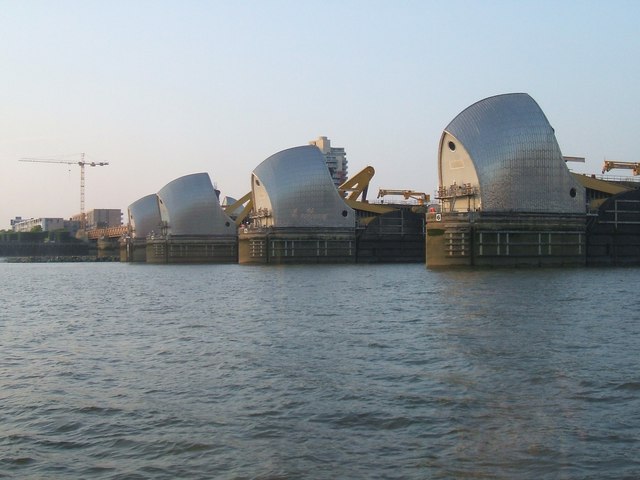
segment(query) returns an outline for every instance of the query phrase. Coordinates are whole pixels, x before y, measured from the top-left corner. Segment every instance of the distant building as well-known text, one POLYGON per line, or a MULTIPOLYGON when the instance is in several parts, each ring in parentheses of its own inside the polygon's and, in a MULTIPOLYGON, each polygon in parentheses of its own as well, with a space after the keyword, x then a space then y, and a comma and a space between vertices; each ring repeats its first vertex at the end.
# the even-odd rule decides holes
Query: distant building
MULTIPOLYGON (((65 228, 65 222, 63 218, 34 218, 18 221, 11 220, 13 230, 16 232, 28 232, 36 227, 40 227, 44 231, 50 231, 61 230, 65 228)), ((18 216, 15 220, 18 220, 18 216)))
MULTIPOLYGON (((119 209, 94 209, 86 212, 86 229, 89 230, 99 228, 105 228, 121 226, 122 224, 122 211, 119 209)), ((72 216, 72 220, 80 222, 82 219, 80 214, 72 216)))
POLYGON ((120 209, 95 209, 87 212, 87 226, 90 228, 105 228, 121 226, 123 213, 120 209))
POLYGON ((329 139, 325 136, 321 136, 316 140, 309 141, 309 144, 318 147, 321 151, 325 158, 326 163, 332 178, 335 185, 338 186, 345 182, 348 177, 348 169, 345 149, 341 147, 332 147, 329 139))
POLYGON ((12 228, 12 230, 15 230, 14 227, 17 224, 26 219, 24 219, 20 216, 16 216, 15 218, 10 220, 10 224, 12 228))
POLYGON ((81 227, 81 223, 79 220, 69 219, 64 222, 65 226, 65 230, 69 231, 74 236, 81 227))

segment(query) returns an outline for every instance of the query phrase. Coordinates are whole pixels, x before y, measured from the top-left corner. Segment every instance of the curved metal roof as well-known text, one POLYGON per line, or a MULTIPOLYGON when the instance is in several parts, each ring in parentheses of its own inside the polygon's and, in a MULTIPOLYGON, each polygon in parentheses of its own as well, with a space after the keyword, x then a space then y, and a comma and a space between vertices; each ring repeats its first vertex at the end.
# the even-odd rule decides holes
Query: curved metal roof
POLYGON ((131 204, 128 208, 128 214, 129 220, 132 230, 132 236, 135 238, 144 238, 152 232, 160 233, 161 221, 161 217, 158 202, 158 198, 156 194, 150 194, 139 199, 131 204))
POLYGON ((177 178, 165 186, 158 192, 159 204, 162 220, 166 222, 169 228, 168 232, 173 235, 236 235, 235 223, 225 214, 220 205, 208 173, 197 173, 177 178))
POLYGON ((479 190, 482 210, 498 212, 508 211, 562 213, 583 213, 585 209, 585 189, 574 180, 565 164, 552 127, 538 105, 528 94, 515 93, 490 97, 472 105, 460 113, 445 129, 440 143, 439 164, 441 187, 450 187, 446 182, 470 183, 479 190), (465 158, 471 162, 473 168, 465 168, 464 163, 465 158), (454 161, 452 155, 459 155, 456 149, 463 154, 454 161), (464 174, 468 179, 460 178, 464 174))
POLYGON ((258 216, 262 226, 271 226, 281 228, 317 227, 324 228, 355 228, 355 211, 344 202, 333 182, 321 151, 315 146, 309 145, 287 149, 272 155, 255 168, 252 174, 252 189, 254 204, 254 211, 258 216))

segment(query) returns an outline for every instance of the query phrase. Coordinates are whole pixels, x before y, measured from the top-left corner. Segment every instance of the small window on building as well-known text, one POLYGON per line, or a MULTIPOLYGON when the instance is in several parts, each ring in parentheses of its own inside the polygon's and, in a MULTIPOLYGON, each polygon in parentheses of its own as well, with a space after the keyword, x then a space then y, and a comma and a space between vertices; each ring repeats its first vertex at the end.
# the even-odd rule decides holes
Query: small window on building
POLYGON ((454 142, 450 141, 448 142, 448 146, 451 151, 455 151, 456 150, 456 146, 454 142))
POLYGON ((570 191, 570 195, 572 198, 576 197, 576 195, 577 193, 575 188, 571 188, 570 191))

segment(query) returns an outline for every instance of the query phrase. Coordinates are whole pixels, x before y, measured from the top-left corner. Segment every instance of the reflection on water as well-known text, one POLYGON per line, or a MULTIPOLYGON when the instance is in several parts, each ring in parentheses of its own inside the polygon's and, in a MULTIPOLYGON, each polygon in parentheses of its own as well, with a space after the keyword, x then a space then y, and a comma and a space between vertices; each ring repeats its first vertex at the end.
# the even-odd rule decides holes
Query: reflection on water
POLYGON ((250 267, 240 266, 160 266, 113 264, 0 264, 3 281, 0 337, 4 351, 0 365, 0 465, 9 477, 64 478, 633 478, 639 474, 640 411, 639 332, 636 269, 430 271, 419 265, 250 267))

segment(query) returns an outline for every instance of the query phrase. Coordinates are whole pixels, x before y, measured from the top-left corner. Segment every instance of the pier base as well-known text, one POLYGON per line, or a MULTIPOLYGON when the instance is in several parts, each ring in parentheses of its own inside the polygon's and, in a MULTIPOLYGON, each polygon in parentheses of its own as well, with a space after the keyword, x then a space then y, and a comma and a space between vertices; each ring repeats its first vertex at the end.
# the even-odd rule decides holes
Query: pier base
POLYGON ((149 238, 146 242, 146 263, 172 264, 181 263, 236 263, 238 258, 237 251, 237 238, 233 236, 172 236, 164 237, 149 238))
POLYGON ((427 245, 426 249, 427 267, 472 266, 584 266, 586 262, 586 224, 584 215, 542 214, 488 214, 476 212, 467 213, 430 213, 427 217, 427 245))
POLYGON ((240 264, 297 264, 320 263, 355 263, 356 257, 356 245, 355 230, 319 229, 277 229, 255 230, 247 229, 239 234, 239 248, 238 259, 240 264))
POLYGON ((120 241, 120 262, 131 262, 135 263, 142 262, 142 263, 146 262, 146 239, 130 238, 127 237, 120 241))

